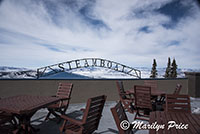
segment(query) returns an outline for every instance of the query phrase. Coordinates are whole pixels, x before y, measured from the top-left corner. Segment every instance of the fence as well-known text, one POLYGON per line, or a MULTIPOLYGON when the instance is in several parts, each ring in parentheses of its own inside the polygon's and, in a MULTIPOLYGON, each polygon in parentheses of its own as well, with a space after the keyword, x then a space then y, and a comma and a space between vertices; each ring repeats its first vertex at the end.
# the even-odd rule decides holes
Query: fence
MULTIPOLYGON (((90 97, 98 95, 104 94, 108 96, 107 100, 110 101, 117 101, 119 98, 117 90, 116 83, 117 80, 109 79, 105 79, 93 80, 95 79, 87 80, 37 80, 33 79, 29 80, 30 79, 10 80, 6 79, 4 80, 0 80, 0 97, 5 97, 22 94, 40 95, 49 96, 51 95, 55 95, 58 85, 59 82, 70 82, 74 84, 74 87, 72 93, 72 98, 71 103, 81 103, 86 102, 86 100, 90 97)), ((177 83, 181 84, 182 86, 181 94, 187 94, 189 93, 188 86, 188 79, 186 78, 181 78, 179 79, 156 79, 156 80, 158 84, 158 89, 166 92, 167 93, 173 93, 177 83)), ((144 84, 144 80, 151 80, 149 79, 123 79, 125 89, 127 90, 128 89, 133 88, 134 85, 140 85, 144 84)))

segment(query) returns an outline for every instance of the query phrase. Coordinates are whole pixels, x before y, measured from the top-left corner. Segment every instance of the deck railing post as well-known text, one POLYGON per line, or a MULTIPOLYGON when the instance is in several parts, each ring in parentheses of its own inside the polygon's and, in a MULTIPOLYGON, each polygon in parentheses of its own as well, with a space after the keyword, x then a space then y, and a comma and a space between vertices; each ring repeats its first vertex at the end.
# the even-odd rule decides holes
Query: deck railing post
POLYGON ((188 78, 188 94, 193 97, 200 97, 200 72, 185 72, 185 77, 188 78))

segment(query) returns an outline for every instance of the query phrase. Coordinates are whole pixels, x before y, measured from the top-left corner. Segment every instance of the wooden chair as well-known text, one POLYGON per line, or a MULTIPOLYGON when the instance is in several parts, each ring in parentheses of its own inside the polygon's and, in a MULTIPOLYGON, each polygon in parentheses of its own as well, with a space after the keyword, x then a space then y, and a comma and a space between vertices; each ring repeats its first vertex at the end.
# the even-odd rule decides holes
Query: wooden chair
POLYGON ((167 94, 166 97, 166 104, 165 111, 170 112, 182 112, 191 113, 190 97, 187 95, 181 95, 171 94, 167 94))
POLYGON ((181 84, 177 84, 173 94, 178 95, 180 92, 182 88, 182 85, 181 84))
POLYGON ((136 112, 137 110, 135 117, 135 119, 148 120, 149 120, 149 113, 155 109, 155 107, 153 107, 153 103, 151 99, 151 87, 145 86, 136 85, 134 86, 135 94, 135 102, 136 112))
POLYGON ((91 134, 96 130, 98 129, 99 122, 102 115, 103 108, 106 100, 106 96, 104 95, 100 96, 99 96, 88 99, 87 103, 86 108, 84 111, 83 118, 80 120, 76 120, 69 117, 65 115, 61 115, 61 119, 62 117, 64 120, 64 121, 61 127, 60 126, 60 131, 61 133, 64 132, 67 134, 91 134))
MULTIPOLYGON (((173 94, 176 95, 180 94, 181 88, 182 90, 182 85, 181 84, 177 84, 173 94)), ((166 104, 165 100, 165 96, 162 96, 157 104, 162 104, 162 106, 163 104, 162 109, 165 109, 166 105, 165 102, 166 104)))
POLYGON ((122 81, 118 81, 116 82, 117 86, 120 99, 120 100, 123 104, 124 108, 125 109, 129 111, 127 112, 134 113, 134 108, 135 110, 134 106, 134 102, 135 98, 134 100, 134 94, 125 92, 124 88, 123 83, 122 81))
POLYGON ((62 114, 66 114, 65 113, 67 109, 69 104, 72 91, 73 88, 73 84, 71 83, 59 83, 59 86, 55 97, 61 98, 59 99, 61 100, 57 103, 51 105, 47 107, 47 108, 49 112, 46 117, 45 120, 49 119, 49 116, 52 114, 56 117, 60 119, 60 115, 58 113, 62 114))
POLYGON ((124 130, 120 127, 120 123, 125 120, 128 121, 128 119, 124 109, 121 103, 121 101, 119 101, 116 105, 115 107, 111 108, 111 111, 117 127, 119 131, 119 134, 133 134, 132 129, 131 131, 131 127, 128 128, 130 129, 124 130))
POLYGON ((5 124, 9 122, 13 119, 12 118, 11 116, 5 116, 0 113, 0 133, 4 134, 8 133, 7 134, 11 132, 11 126, 9 125, 7 125, 5 124))

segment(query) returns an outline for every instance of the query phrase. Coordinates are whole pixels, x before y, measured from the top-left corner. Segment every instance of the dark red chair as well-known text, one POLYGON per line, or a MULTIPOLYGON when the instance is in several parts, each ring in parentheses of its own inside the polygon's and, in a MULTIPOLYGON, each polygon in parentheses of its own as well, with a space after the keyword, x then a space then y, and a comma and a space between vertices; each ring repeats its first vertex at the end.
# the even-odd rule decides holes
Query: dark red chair
POLYGON ((106 100, 106 96, 104 95, 100 96, 99 96, 88 99, 87 103, 86 108, 84 111, 83 117, 81 120, 77 120, 69 117, 66 115, 61 115, 61 119, 62 117, 64 120, 64 121, 61 127, 60 126, 60 131, 61 133, 64 132, 67 134, 91 134, 96 130, 98 129, 98 126, 101 118, 104 105, 106 100))
POLYGON ((120 99, 120 100, 122 103, 124 107, 124 109, 128 110, 128 112, 133 113, 134 113, 134 108, 135 110, 134 105, 134 100, 135 102, 134 94, 125 92, 124 88, 123 83, 122 81, 118 81, 116 82, 117 86, 119 95, 120 99))
POLYGON ((181 112, 191 113, 190 97, 187 95, 181 95, 171 94, 167 94, 166 97, 166 104, 165 111, 170 112, 178 112, 183 113, 181 112))
POLYGON ((69 105, 70 99, 71 99, 71 95, 73 87, 73 84, 71 83, 59 83, 59 86, 55 97, 61 98, 60 99, 60 101, 47 107, 47 108, 49 112, 47 115, 45 120, 49 119, 49 116, 52 114, 56 117, 60 119, 60 115, 62 114, 66 114, 65 113, 69 105))
POLYGON ((116 105, 115 107, 111 108, 111 111, 117 127, 119 132, 119 134, 133 134, 132 128, 130 126, 127 130, 123 130, 120 126, 120 123, 125 120, 128 121, 128 119, 124 109, 120 100, 116 105))
POLYGON ((135 119, 145 120, 149 120, 149 115, 151 111, 155 110, 155 105, 151 98, 151 87, 145 86, 136 85, 134 86, 135 94, 135 102, 136 112, 135 119))

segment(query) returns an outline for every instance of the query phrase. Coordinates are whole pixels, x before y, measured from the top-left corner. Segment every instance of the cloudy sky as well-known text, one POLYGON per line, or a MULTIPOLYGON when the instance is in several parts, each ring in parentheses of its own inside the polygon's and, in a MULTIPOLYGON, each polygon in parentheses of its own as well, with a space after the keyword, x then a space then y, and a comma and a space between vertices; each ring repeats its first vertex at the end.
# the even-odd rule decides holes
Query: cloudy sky
POLYGON ((179 68, 200 68, 200 9, 194 0, 0 0, 0 66, 9 66, 35 68, 80 58, 98 57, 119 62, 132 67, 151 67, 154 57, 157 61, 158 67, 166 67, 168 57, 175 58, 179 68))

